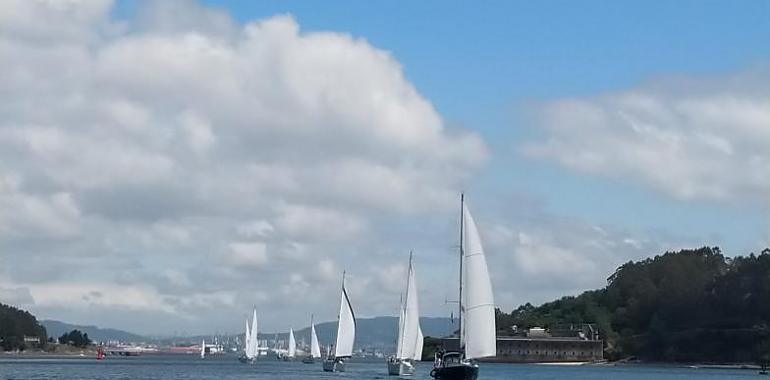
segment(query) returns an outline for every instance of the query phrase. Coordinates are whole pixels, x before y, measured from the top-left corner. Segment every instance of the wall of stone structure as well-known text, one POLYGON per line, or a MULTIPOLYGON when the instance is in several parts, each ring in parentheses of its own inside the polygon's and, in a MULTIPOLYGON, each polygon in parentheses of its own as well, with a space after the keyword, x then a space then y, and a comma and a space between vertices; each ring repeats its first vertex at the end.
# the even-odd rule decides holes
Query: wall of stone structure
MULTIPOLYGON (((552 338, 545 338, 541 339, 531 338, 515 338, 497 337, 497 356, 493 358, 486 358, 481 361, 494 362, 523 363, 558 362, 591 362, 603 359, 603 346, 601 340, 562 339, 552 338)), ((443 339, 444 347, 448 350, 457 349, 458 339, 443 339)))

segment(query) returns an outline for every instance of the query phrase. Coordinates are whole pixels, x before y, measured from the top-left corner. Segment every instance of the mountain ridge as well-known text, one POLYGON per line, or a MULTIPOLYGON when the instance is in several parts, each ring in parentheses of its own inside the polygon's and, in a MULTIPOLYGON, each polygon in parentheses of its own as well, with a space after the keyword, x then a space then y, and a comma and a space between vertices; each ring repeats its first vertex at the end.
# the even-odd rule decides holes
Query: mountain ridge
POLYGON ((129 342, 145 342, 153 340, 148 337, 133 333, 124 330, 112 328, 102 328, 92 325, 82 325, 72 324, 56 320, 43 320, 39 322, 45 327, 49 337, 57 338, 65 333, 76 329, 88 334, 89 338, 96 342, 114 341, 129 342))
MULTIPOLYGON (((40 322, 47 330, 48 336, 56 338, 67 332, 76 329, 88 334, 90 339, 99 342, 110 341, 131 342, 135 343, 144 342, 162 342, 166 343, 187 341, 196 342, 201 338, 208 338, 210 334, 199 334, 181 337, 171 337, 155 338, 138 334, 115 328, 99 327, 92 325, 78 325, 55 320, 44 320, 40 322)), ((356 347, 394 347, 398 328, 398 318, 390 316, 378 316, 380 317, 356 318, 357 331, 356 338, 356 347)), ((420 321, 421 327, 425 336, 439 337, 451 334, 456 328, 449 318, 439 317, 421 317, 420 321)), ((316 331, 321 345, 329 345, 335 340, 337 325, 336 321, 316 323, 316 331)), ((281 332, 259 332, 260 339, 267 339, 272 343, 276 336, 283 341, 288 340, 288 331, 281 332)), ((310 342, 310 327, 307 326, 294 331, 296 340, 310 342)), ((243 334, 225 334, 226 337, 239 337, 243 334)))

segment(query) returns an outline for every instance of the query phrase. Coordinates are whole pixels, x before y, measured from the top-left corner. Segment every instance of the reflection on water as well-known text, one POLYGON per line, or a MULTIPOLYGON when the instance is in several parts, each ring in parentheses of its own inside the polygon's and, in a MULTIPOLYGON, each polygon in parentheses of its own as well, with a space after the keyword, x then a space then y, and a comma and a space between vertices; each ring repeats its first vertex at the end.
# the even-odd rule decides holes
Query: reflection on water
MULTIPOLYGON (((97 361, 93 358, 21 358, 13 356, 0 357, 0 380, 43 379, 82 379, 86 380, 115 379, 212 380, 260 379, 294 380, 307 379, 398 379, 388 376, 385 361, 350 362, 345 373, 327 373, 322 371, 320 363, 304 364, 299 361, 293 362, 262 361, 254 365, 240 364, 235 356, 211 356, 202 361, 195 355, 147 355, 138 357, 109 357, 103 361, 97 361)), ((686 380, 756 379, 760 378, 755 370, 725 370, 648 367, 607 367, 585 366, 573 367, 495 364, 482 364, 480 379, 554 380, 558 379, 585 380, 686 380)), ((428 380, 431 363, 419 363, 416 374, 411 378, 428 380)))

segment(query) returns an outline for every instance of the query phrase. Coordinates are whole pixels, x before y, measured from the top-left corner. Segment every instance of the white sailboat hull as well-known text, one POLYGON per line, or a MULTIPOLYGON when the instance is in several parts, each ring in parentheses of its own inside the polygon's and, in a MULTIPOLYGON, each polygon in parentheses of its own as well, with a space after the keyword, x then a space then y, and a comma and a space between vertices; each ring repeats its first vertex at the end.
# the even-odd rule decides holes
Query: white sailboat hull
POLYGON ((327 372, 345 372, 345 364, 343 359, 326 359, 323 363, 323 370, 327 372))
POLYGON ((400 376, 409 376, 414 374, 415 369, 415 365, 413 361, 409 360, 405 360, 393 358, 391 358, 387 361, 388 371, 389 375, 400 376))

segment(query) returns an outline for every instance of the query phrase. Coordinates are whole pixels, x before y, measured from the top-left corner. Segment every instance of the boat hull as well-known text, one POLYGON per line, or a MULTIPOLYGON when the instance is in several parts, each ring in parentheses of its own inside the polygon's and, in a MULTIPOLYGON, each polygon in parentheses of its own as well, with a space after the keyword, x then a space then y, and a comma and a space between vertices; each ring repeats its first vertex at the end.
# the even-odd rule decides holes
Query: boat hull
POLYGON ((465 364, 454 365, 443 367, 435 367, 429 375, 435 379, 446 380, 477 380, 479 371, 479 366, 468 363, 463 363, 465 364))
POLYGON ((413 374, 415 370, 415 366, 411 361, 391 358, 387 361, 388 371, 388 375, 399 376, 408 376, 413 374))
POLYGON ((326 372, 345 372, 345 364, 342 360, 336 359, 332 360, 324 360, 323 365, 323 370, 326 372))
POLYGON ((256 358, 248 358, 245 356, 241 356, 238 358, 239 362, 246 364, 252 364, 256 363, 256 358))
POLYGON ((302 363, 307 364, 313 364, 315 363, 315 359, 311 357, 307 357, 302 360, 302 363))

